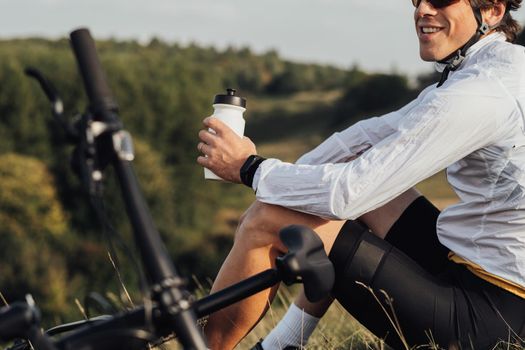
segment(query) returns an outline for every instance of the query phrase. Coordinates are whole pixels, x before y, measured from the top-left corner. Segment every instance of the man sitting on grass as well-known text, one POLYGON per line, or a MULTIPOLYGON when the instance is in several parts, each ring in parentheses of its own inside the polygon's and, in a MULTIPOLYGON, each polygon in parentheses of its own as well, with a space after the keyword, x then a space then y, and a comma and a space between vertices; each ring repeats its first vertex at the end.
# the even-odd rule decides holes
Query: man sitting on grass
MULTIPOLYGON (((277 234, 281 228, 290 224, 300 224, 312 227, 323 241, 335 268, 336 278, 333 295, 357 320, 395 349, 427 344, 432 340, 442 348, 490 349, 501 340, 516 339, 524 335, 525 307, 525 48, 512 44, 519 29, 509 12, 520 7, 522 0, 413 0, 415 25, 422 60, 434 62, 443 73, 440 82, 427 88, 413 101, 399 110, 380 117, 362 121, 331 137, 293 164, 257 157, 255 146, 248 138, 240 138, 216 118, 206 118, 200 136, 198 163, 227 180, 248 185, 256 191, 257 200, 241 218, 233 246, 211 290, 216 291, 273 266, 275 257, 286 251, 277 234), (441 212, 411 187, 443 169, 447 170, 448 180, 461 201, 441 212), (392 300, 398 324, 382 310, 387 303, 379 291, 385 291, 392 300), (373 292, 380 297, 381 305, 374 299, 373 292)), ((211 350, 231 349, 243 338, 262 316, 276 292, 276 286, 210 316, 206 331, 211 350)), ((308 316, 293 308, 278 327, 256 348, 268 350, 303 345, 331 300, 313 306, 301 297, 296 303, 308 316)))

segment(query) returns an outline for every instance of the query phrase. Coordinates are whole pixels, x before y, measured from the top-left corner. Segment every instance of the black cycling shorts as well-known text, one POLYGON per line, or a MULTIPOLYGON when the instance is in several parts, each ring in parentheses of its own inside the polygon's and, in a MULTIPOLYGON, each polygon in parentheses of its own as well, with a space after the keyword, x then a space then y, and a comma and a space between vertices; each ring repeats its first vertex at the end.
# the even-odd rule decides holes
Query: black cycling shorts
POLYGON ((435 349, 443 348, 474 349, 479 350, 492 349, 498 343, 522 344, 524 338, 525 300, 472 274, 465 266, 448 261, 449 250, 439 243, 436 233, 436 223, 439 212, 425 197, 420 197, 411 204, 393 226, 383 241, 357 222, 349 221, 344 225, 335 242, 330 254, 336 273, 336 282, 333 293, 335 298, 363 325, 395 349, 405 349, 403 338, 409 348, 419 345, 436 345, 435 349))

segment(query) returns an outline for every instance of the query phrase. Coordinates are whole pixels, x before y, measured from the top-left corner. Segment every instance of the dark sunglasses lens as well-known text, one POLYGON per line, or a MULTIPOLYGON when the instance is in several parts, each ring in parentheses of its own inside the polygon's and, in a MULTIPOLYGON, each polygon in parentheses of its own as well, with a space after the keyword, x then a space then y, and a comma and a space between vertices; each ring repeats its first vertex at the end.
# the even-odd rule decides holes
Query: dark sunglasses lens
MULTIPOLYGON (((452 4, 453 3, 457 2, 457 0, 428 0, 428 1, 434 8, 438 8, 438 9, 446 7, 452 4)), ((417 8, 420 4, 422 0, 412 0, 413 5, 417 8)))
POLYGON ((429 1, 433 7, 438 8, 443 8, 448 6, 452 4, 456 0, 429 0, 429 1))

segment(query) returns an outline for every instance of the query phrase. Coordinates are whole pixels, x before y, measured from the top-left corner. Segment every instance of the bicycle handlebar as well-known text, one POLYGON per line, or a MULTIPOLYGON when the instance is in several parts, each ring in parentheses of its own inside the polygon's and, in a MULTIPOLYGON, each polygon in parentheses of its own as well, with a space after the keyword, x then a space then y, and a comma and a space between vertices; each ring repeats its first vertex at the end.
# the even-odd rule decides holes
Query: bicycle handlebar
POLYGON ((57 350, 57 349, 52 342, 49 337, 42 333, 42 331, 38 326, 33 326, 28 329, 27 338, 31 343, 34 349, 43 350, 57 350))
POLYGON ((39 320, 39 316, 36 310, 25 303, 18 302, 0 309, 0 339, 6 341, 16 338, 24 337, 27 329, 29 327, 39 320))
MULTIPOLYGON (((109 319, 103 319, 83 321, 84 325, 72 334, 62 337, 57 343, 57 347, 63 350, 77 348, 81 343, 85 350, 103 350, 112 348, 110 344, 94 344, 92 340, 97 338, 97 335, 108 330, 121 330, 125 328, 139 330, 143 328, 146 322, 146 309, 142 306, 131 311, 119 314, 109 319)), ((193 306, 198 317, 201 318, 235 303, 249 296, 253 295, 274 285, 282 280, 282 274, 279 270, 273 269, 269 269, 240 282, 218 292, 214 293, 196 301, 193 306)), ((161 337, 165 337, 173 333, 173 325, 166 317, 159 305, 155 303, 151 312, 157 335, 161 337)))
MULTIPOLYGON (((207 296, 194 302, 192 306, 196 314, 200 318, 215 312, 268 288, 281 281, 288 284, 300 281, 304 282, 306 290, 318 289, 314 295, 317 299, 309 301, 317 301, 326 296, 332 288, 334 281, 334 273, 333 268, 324 250, 323 243, 313 230, 302 226, 292 225, 280 230, 280 238, 289 250, 287 254, 276 259, 276 268, 266 270, 231 286, 207 296)), ((90 324, 70 336, 63 337, 58 344, 60 349, 74 348, 76 344, 85 344, 87 339, 92 339, 98 332, 110 329, 120 329, 124 327, 139 329, 144 326, 146 316, 144 307, 139 307, 130 312, 118 315, 108 320, 90 324)), ((160 305, 154 304, 151 314, 157 334, 161 336, 166 336, 173 332, 172 323, 164 317, 160 305)), ((85 350, 96 349, 92 347, 85 350)))
POLYGON ((90 103, 90 111, 95 115, 95 120, 106 121, 111 121, 111 112, 118 112, 118 106, 109 88, 105 74, 101 66, 96 50, 94 41, 87 29, 82 28, 72 32, 70 35, 71 43, 78 65, 90 103))
POLYGON ((42 350, 56 350, 50 339, 45 335, 44 335, 39 327, 40 317, 40 313, 38 309, 32 305, 25 303, 18 302, 8 306, 4 307, 0 309, 0 340, 5 341, 9 341, 18 338, 27 338, 33 345, 35 349, 42 350))

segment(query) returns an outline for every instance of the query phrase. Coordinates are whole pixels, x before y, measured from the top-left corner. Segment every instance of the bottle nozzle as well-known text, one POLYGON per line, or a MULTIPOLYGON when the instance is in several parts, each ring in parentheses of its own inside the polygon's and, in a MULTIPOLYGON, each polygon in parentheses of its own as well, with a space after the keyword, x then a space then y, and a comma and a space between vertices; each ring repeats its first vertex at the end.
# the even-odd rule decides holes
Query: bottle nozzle
POLYGON ((246 108, 246 100, 240 96, 236 95, 236 89, 231 88, 227 88, 226 90, 226 94, 220 94, 215 96, 213 104, 227 104, 241 107, 246 108))

